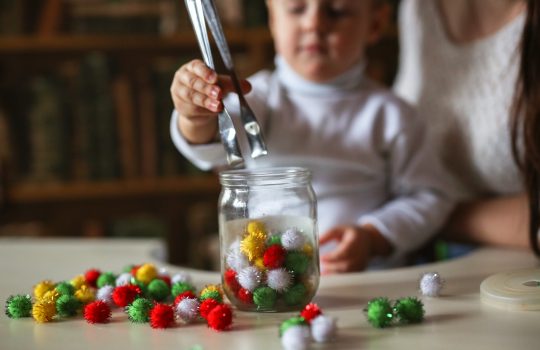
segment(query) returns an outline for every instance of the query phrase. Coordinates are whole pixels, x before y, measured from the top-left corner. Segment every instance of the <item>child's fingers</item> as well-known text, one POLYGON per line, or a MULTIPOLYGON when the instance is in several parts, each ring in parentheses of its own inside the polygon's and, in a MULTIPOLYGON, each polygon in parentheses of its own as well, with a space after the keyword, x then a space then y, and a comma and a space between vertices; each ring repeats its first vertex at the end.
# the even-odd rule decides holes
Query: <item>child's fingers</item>
POLYGON ((319 238, 319 244, 322 245, 334 240, 340 240, 343 234, 343 230, 339 227, 328 230, 319 238))
POLYGON ((202 79, 209 84, 216 84, 218 80, 218 76, 216 72, 207 66, 203 61, 197 59, 191 61, 184 66, 189 71, 193 73, 202 79))
POLYGON ((330 274, 347 272, 351 270, 348 262, 344 261, 338 261, 340 262, 329 263, 325 263, 322 268, 322 274, 325 275, 330 274))
MULTIPOLYGON (((219 76, 218 80, 219 84, 223 89, 223 93, 225 94, 231 92, 235 92, 234 86, 232 81, 230 77, 226 76, 219 76)), ((243 93, 244 94, 245 94, 249 93, 252 89, 252 87, 248 80, 240 80, 240 86, 243 93)))
POLYGON ((354 237, 350 234, 341 234, 341 240, 336 248, 332 251, 326 254, 321 257, 322 261, 327 262, 335 262, 343 260, 348 260, 353 259, 354 254, 350 251, 352 250, 354 237))

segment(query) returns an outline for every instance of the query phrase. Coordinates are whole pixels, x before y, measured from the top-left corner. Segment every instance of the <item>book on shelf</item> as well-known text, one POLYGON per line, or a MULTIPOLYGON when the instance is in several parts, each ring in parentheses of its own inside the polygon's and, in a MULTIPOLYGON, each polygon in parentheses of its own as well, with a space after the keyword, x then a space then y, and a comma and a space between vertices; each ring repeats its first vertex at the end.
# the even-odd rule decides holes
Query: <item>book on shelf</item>
POLYGON ((156 177, 157 173, 158 156, 156 119, 155 108, 155 92, 150 79, 150 74, 146 69, 141 69, 136 73, 137 85, 139 90, 138 99, 139 123, 140 137, 141 175, 148 178, 156 177))

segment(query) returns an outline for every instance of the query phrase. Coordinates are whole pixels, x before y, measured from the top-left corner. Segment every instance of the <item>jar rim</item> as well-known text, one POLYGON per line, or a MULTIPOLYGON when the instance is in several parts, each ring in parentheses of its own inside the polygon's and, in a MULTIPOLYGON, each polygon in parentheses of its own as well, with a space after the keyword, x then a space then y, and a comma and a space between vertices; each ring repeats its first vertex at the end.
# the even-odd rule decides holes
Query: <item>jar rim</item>
POLYGON ((311 179, 311 170, 301 167, 264 167, 266 168, 244 169, 227 170, 219 172, 220 183, 225 186, 238 185, 250 186, 259 185, 276 185, 309 183, 311 179))

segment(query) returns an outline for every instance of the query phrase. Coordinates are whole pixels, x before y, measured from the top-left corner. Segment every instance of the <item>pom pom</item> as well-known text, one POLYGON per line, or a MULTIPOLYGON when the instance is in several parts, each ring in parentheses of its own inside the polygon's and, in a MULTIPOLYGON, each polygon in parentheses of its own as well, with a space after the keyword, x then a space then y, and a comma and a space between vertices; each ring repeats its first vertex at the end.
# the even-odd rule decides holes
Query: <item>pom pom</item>
POLYGON ((238 272, 237 278, 240 285, 244 288, 252 292, 261 283, 263 278, 263 274, 260 270, 253 266, 248 266, 238 272))
POLYGON ((129 273, 131 273, 132 276, 136 278, 136 276, 138 269, 142 266, 140 265, 132 265, 130 270, 129 273))
POLYGON ((145 298, 139 298, 135 300, 130 305, 126 307, 127 315, 128 313, 128 318, 131 322, 140 323, 144 323, 149 321, 150 310, 154 307, 154 303, 150 300, 145 298))
POLYGON ((370 300, 367 305, 366 315, 368 322, 377 328, 383 328, 389 326, 393 319, 393 312, 392 308, 388 299, 383 297, 370 300))
POLYGON ((80 289, 83 285, 87 285, 86 280, 84 275, 79 275, 70 280, 70 284, 72 284, 75 289, 76 290, 80 289))
POLYGON ((237 280, 237 272, 232 269, 227 269, 224 274, 223 277, 224 283, 226 287, 234 293, 238 293, 237 292, 241 287, 238 281, 237 280))
POLYGON ((294 326, 306 326, 308 325, 306 321, 303 317, 299 316, 294 316, 282 322, 279 329, 279 333, 280 337, 290 328, 294 326))
POLYGON ((156 268, 153 264, 144 264, 137 270, 136 275, 137 280, 145 284, 148 284, 158 276, 158 272, 156 268))
POLYGON ((76 290, 74 295, 81 303, 86 304, 90 303, 90 302, 94 301, 95 297, 95 295, 92 289, 86 285, 82 285, 78 290, 76 290))
POLYGON ((289 251, 294 250, 300 250, 304 246, 305 242, 305 237, 302 232, 295 228, 291 228, 286 230, 281 237, 281 243, 284 248, 289 251))
POLYGON ((116 276, 111 272, 104 272, 106 273, 102 273, 98 278, 96 284, 98 288, 100 288, 106 285, 108 285, 115 286, 116 278, 116 276))
POLYGON ((56 291, 61 295, 73 295, 75 291, 75 289, 71 283, 66 282, 62 282, 58 284, 57 284, 55 288, 56 291))
POLYGON ((208 315, 213 308, 220 304, 219 302, 218 302, 214 299, 207 299, 200 303, 199 310, 201 317, 207 319, 208 315))
POLYGON ((196 320, 199 314, 199 308, 200 302, 195 298, 191 298, 187 297, 179 301, 176 307, 176 316, 184 322, 188 323, 192 322, 196 320))
POLYGON ((264 223, 260 221, 250 221, 247 226, 247 233, 250 234, 261 234, 265 235, 266 233, 266 228, 264 223))
POLYGON ((177 295, 174 301, 174 304, 175 306, 184 299, 188 298, 192 298, 196 299, 197 298, 195 294, 191 291, 187 290, 189 291, 186 291, 177 295))
POLYGON ((301 252, 293 251, 287 254, 285 263, 286 269, 296 274, 303 274, 307 270, 309 263, 309 258, 301 252))
POLYGON ((150 324, 152 328, 157 328, 162 329, 170 327, 174 324, 174 311, 172 306, 164 304, 157 304, 150 310, 150 324))
POLYGON ((310 338, 310 332, 309 327, 305 326, 292 326, 286 330, 283 334, 281 338, 281 343, 284 349, 289 350, 304 350, 309 348, 310 338))
POLYGON ((290 306, 302 304, 303 303, 305 298, 306 298, 307 290, 305 286, 302 283, 298 283, 286 291, 283 296, 284 299, 286 304, 290 306))
POLYGON ((316 317, 322 314, 321 310, 320 309, 317 304, 313 303, 308 303, 301 312, 300 314, 309 324, 316 317))
POLYGON ((148 295, 153 299, 157 301, 162 301, 166 299, 169 295, 171 291, 170 290, 169 286, 166 282, 159 278, 152 280, 148 285, 148 295))
POLYGON ((283 266, 285 261, 286 253, 285 249, 279 245, 271 245, 265 252, 263 258, 264 265, 269 269, 275 269, 283 266))
POLYGON ((32 311, 32 315, 35 320, 40 323, 44 323, 52 321, 56 313, 56 306, 54 302, 47 300, 38 300, 33 306, 32 311))
POLYGON ((303 246, 302 251, 306 256, 311 257, 312 257, 313 253, 313 246, 311 244, 307 243, 303 246))
POLYGON ((50 301, 54 303, 56 303, 56 302, 60 296, 60 293, 59 293, 54 289, 46 292, 43 296, 41 300, 45 300, 50 301))
POLYGON ((420 289, 422 294, 426 296, 435 297, 439 296, 442 289, 444 285, 444 281, 438 273, 433 272, 423 274, 420 280, 420 289))
POLYGON ((241 252, 240 247, 240 241, 235 241, 230 247, 226 255, 226 259, 227 265, 236 271, 239 271, 248 266, 249 266, 249 262, 246 256, 241 252))
POLYGON ((179 283, 174 283, 171 288, 171 293, 173 297, 176 297, 178 295, 187 291, 195 292, 195 288, 192 285, 185 282, 177 282, 179 283))
POLYGON ((277 234, 276 234, 269 236, 267 240, 267 246, 277 245, 281 245, 281 236, 277 234))
POLYGON ((242 303, 247 304, 252 304, 253 302, 253 295, 249 290, 242 288, 240 288, 237 293, 236 295, 237 297, 242 303))
POLYGON ((283 268, 279 268, 277 269, 269 270, 267 273, 267 282, 268 286, 278 292, 283 292, 288 289, 291 285, 292 281, 292 277, 290 273, 283 268))
POLYGON ((264 264, 263 257, 258 257, 254 259, 253 263, 254 267, 255 265, 259 270, 264 271, 267 269, 265 265, 264 264))
POLYGON ((53 282, 49 280, 46 280, 41 282, 34 286, 34 295, 37 300, 38 300, 42 299, 46 292, 53 290, 55 286, 53 282))
POLYGON ((266 235, 261 232, 253 232, 244 237, 240 244, 240 251, 247 257, 249 261, 253 261, 257 258, 263 256, 266 246, 265 241, 266 243, 266 235))
POLYGON ((16 319, 17 318, 30 317, 32 310, 32 301, 30 295, 14 295, 16 296, 11 296, 7 299, 5 308, 5 312, 8 317, 16 319))
POLYGON ((172 276, 171 281, 172 285, 173 284, 181 282, 189 284, 192 284, 192 280, 191 275, 185 272, 180 272, 172 276))
POLYGON ((94 324, 97 323, 106 323, 110 320, 111 316, 111 310, 109 306, 104 302, 99 300, 90 303, 85 306, 84 311, 84 317, 88 323, 94 324))
POLYGON ((124 286, 120 286, 115 288, 112 294, 112 298, 115 304, 120 307, 124 307, 132 303, 137 297, 141 295, 141 291, 139 287, 134 285, 128 285, 124 286))
POLYGON ((67 295, 67 294, 59 297, 56 302, 56 306, 57 314, 61 317, 71 317, 76 315, 78 310, 81 306, 81 302, 76 298, 72 295, 67 295))
POLYGON ((130 284, 132 284, 132 277, 130 273, 122 273, 116 278, 115 283, 116 286, 124 286, 130 284))
POLYGON ((158 278, 159 279, 165 282, 169 288, 170 288, 172 284, 171 279, 169 276, 165 275, 159 275, 158 278))
POLYGON ((408 297, 406 298, 398 299, 394 305, 394 312, 396 316, 397 316, 401 323, 419 323, 423 321, 424 317, 424 313, 423 303, 415 297, 408 297))
POLYGON ((277 297, 276 291, 269 287, 258 287, 253 293, 253 301, 257 306, 259 310, 271 309, 275 304, 277 297))
POLYGON ((313 339, 317 342, 322 343, 330 341, 331 339, 335 337, 337 329, 336 324, 336 318, 328 317, 324 315, 319 315, 311 320, 311 334, 313 339))
POLYGON ((223 293, 220 287, 216 285, 207 285, 201 292, 199 297, 200 301, 203 301, 209 298, 212 298, 221 303, 223 300, 223 293))
POLYGON ((104 302, 111 306, 114 304, 112 297, 112 294, 115 288, 111 285, 107 285, 97 290, 96 299, 104 302))
POLYGON ((214 307, 209 313, 207 318, 208 326, 213 329, 218 331, 222 331, 230 328, 232 321, 232 310, 227 304, 221 304, 214 307))
POLYGON ((90 269, 86 271, 84 275, 85 279, 85 283, 92 287, 96 288, 97 286, 97 280, 99 277, 101 273, 98 269, 90 269))

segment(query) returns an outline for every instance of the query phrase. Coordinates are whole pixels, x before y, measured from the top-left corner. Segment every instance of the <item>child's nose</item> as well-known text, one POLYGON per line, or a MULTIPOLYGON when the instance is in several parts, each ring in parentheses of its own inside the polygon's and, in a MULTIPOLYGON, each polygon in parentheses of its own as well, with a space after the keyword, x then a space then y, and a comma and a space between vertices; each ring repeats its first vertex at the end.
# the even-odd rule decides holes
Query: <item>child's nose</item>
POLYGON ((312 31, 321 32, 327 29, 328 23, 328 17, 323 8, 317 7, 307 12, 303 20, 304 29, 308 31, 312 31))

